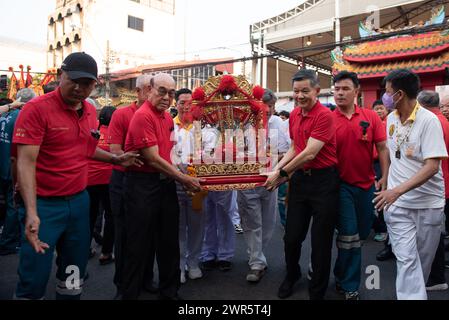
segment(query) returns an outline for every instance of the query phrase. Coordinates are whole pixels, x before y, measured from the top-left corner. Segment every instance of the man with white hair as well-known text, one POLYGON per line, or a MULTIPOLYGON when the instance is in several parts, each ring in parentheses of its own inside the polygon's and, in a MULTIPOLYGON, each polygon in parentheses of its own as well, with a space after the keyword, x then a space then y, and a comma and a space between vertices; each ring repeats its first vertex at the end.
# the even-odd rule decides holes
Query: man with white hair
POLYGON ((139 296, 147 259, 152 243, 155 242, 159 273, 159 294, 161 299, 177 300, 180 282, 179 227, 179 205, 176 190, 175 180, 181 183, 187 191, 201 191, 200 180, 179 172, 172 164, 174 124, 173 120, 167 111, 173 102, 176 92, 174 79, 168 74, 162 73, 153 77, 150 81, 148 99, 135 114, 130 123, 125 145, 125 151, 138 151, 145 164, 141 167, 132 167, 128 168, 124 182, 125 220, 125 260, 123 278, 123 299, 130 300, 136 300, 139 296))
MULTIPOLYGON (((109 188, 112 213, 114 217, 114 233, 115 237, 114 244, 115 268, 114 283, 117 288, 117 293, 116 298, 120 298, 122 293, 122 288, 121 283, 124 264, 123 253, 125 235, 124 231, 124 213, 123 190, 123 182, 125 173, 125 169, 121 166, 114 166, 109 188)), ((135 113, 147 100, 150 89, 150 82, 153 76, 148 74, 143 74, 137 78, 136 85, 137 101, 126 107, 116 110, 113 115, 108 130, 108 141, 112 153, 119 155, 124 153, 126 136, 128 131, 129 125, 135 113)), ((153 273, 154 249, 151 249, 148 260, 148 265, 143 284, 143 289, 152 293, 156 293, 157 289, 153 285, 153 273)))
MULTIPOLYGON (((9 109, 9 111, 1 114, 0 117, 0 153, 1 157, 0 162, 0 192, 6 200, 6 215, 2 233, 0 237, 0 256, 4 255, 15 254, 20 244, 20 228, 18 214, 13 202, 13 184, 10 157, 11 157, 11 149, 12 137, 15 123, 21 109, 17 108, 15 109, 9 109)), ((32 89, 25 88, 18 91, 16 97, 18 102, 23 105, 33 99, 36 95, 32 89)))

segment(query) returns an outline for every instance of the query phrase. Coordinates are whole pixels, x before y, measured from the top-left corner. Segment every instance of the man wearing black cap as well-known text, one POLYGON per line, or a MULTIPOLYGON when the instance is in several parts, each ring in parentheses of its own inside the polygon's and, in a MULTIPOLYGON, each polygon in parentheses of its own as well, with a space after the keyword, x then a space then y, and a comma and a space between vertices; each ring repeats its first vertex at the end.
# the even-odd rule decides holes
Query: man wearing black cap
POLYGON ((117 156, 97 148, 96 111, 94 107, 85 101, 94 88, 97 78, 97 64, 92 57, 84 53, 73 53, 64 60, 61 69, 60 85, 55 91, 37 98, 26 104, 18 118, 15 129, 13 143, 17 144, 17 163, 18 181, 26 209, 18 213, 28 241, 22 241, 19 266, 19 281, 15 294, 18 299, 42 299, 45 295, 45 291, 51 270, 54 250, 57 246, 57 274, 56 299, 80 299, 89 250, 89 198, 86 189, 89 157, 101 161, 127 166, 141 162, 136 159, 136 153, 128 153, 121 156, 117 156))

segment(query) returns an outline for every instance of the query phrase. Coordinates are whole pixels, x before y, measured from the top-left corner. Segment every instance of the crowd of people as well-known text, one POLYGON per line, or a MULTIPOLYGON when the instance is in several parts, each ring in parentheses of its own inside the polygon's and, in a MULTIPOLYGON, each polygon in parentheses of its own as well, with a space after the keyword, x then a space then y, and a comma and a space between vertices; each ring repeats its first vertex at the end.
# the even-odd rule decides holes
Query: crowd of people
MULTIPOLYGON (((116 299, 137 300, 142 291, 157 293, 160 299, 177 300, 179 287, 188 280, 202 279, 203 273, 216 268, 224 272, 231 270, 237 233, 243 233, 249 258, 246 280, 252 283, 260 282, 268 268, 265 252, 279 220, 284 228, 285 277, 278 290, 278 298, 285 299, 292 295, 302 273, 299 263, 302 245, 310 229, 312 248, 308 276, 310 300, 321 300, 325 298, 332 266, 337 289, 346 300, 360 300, 361 270, 363 243, 374 229, 376 241, 385 241, 385 247, 377 256, 378 260, 397 259, 396 291, 398 299, 427 299, 427 290, 446 290, 447 286, 444 274, 446 268, 444 239, 446 235, 449 192, 448 150, 449 146, 449 103, 431 91, 421 91, 419 76, 408 70, 394 70, 385 79, 385 95, 370 108, 356 104, 361 88, 356 73, 342 71, 333 77, 335 108, 328 108, 319 102, 320 87, 316 72, 302 68, 292 78, 294 111, 275 113, 276 95, 266 88, 262 100, 266 108, 268 140, 276 144, 275 160, 264 185, 251 190, 207 192, 202 189, 203 180, 189 174, 188 167, 195 141, 193 119, 191 115, 192 91, 186 88, 176 90, 175 80, 169 74, 141 75, 136 80, 137 101, 124 108, 104 107, 98 110, 87 100, 96 84, 98 73, 96 61, 86 53, 73 53, 64 60, 59 73, 59 84, 48 89, 45 95, 38 97, 29 89, 19 90, 16 101, 2 101, 0 124, 0 186, 7 205, 0 241, 0 255, 15 254, 20 248, 19 279, 14 295, 15 299, 44 299, 56 251, 57 278, 56 295, 57 299, 79 299, 88 276, 86 268, 89 258, 94 257, 93 240, 102 245, 100 265, 115 263, 114 283, 117 289, 116 299), (80 278, 74 287, 67 282, 73 266, 80 278), (334 238, 338 249, 335 265, 331 264, 334 238), (159 279, 154 279, 153 270, 157 264, 159 279), (177 112, 168 112, 173 105, 177 112)), ((217 128, 207 124, 201 131, 201 154, 212 155, 221 136, 217 128)), ((255 141, 246 136, 248 153, 256 153, 255 141)))

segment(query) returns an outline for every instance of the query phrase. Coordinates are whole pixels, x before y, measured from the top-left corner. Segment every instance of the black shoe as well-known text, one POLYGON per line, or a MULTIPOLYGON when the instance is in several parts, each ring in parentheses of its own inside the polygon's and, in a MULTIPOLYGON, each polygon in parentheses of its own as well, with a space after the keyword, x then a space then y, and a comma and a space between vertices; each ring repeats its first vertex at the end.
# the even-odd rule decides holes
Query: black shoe
POLYGON ((158 297, 159 300, 174 301, 183 301, 183 299, 177 294, 173 297, 171 297, 163 295, 160 294, 158 297))
POLYGON ((4 256, 16 254, 19 252, 20 248, 8 249, 1 248, 0 251, 0 256, 4 256))
POLYGON ((385 261, 390 259, 394 259, 396 258, 393 252, 392 251, 391 245, 387 245, 376 255, 376 259, 379 261, 385 261))
POLYGON ((123 300, 123 294, 121 292, 117 291, 116 295, 114 296, 113 300, 123 300))
POLYGON ((217 262, 214 260, 210 260, 208 261, 202 262, 200 267, 205 271, 210 271, 216 268, 217 266, 217 262))
POLYGON ((278 297, 281 299, 285 299, 292 295, 293 291, 294 284, 300 279, 292 280, 287 277, 286 277, 282 283, 278 290, 278 297))
POLYGON ((218 261, 218 266, 220 271, 225 272, 230 271, 232 268, 232 263, 229 261, 218 261))
POLYGON ((157 294, 159 291, 159 289, 155 286, 153 285, 155 284, 150 284, 152 285, 144 285, 143 290, 149 293, 153 294, 157 294))
POLYGON ((444 250, 447 251, 449 251, 449 243, 445 244, 444 250))
POLYGON ((445 268, 448 269, 449 269, 449 262, 447 259, 444 264, 445 268))

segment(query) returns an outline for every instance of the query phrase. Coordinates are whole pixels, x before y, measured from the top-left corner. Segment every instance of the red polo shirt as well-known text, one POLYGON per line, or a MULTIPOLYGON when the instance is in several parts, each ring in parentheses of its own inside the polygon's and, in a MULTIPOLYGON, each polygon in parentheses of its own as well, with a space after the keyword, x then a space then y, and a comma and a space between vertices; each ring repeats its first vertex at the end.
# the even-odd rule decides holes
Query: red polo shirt
POLYGON ((78 113, 65 104, 59 88, 53 92, 36 98, 25 105, 18 118, 15 127, 13 143, 18 144, 40 146, 36 167, 37 196, 63 196, 72 195, 80 192, 86 188, 88 177, 88 163, 89 157, 93 156, 96 150, 97 140, 91 135, 91 131, 96 130, 96 109, 87 102, 83 102, 83 113, 80 118, 78 113))
MULTIPOLYGON (((88 173, 88 186, 105 185, 109 184, 112 173, 112 165, 108 163, 94 160, 90 158, 89 162, 88 173)), ((104 126, 100 126, 100 137, 97 147, 109 152, 110 150, 109 145, 106 141, 107 131, 108 133, 108 127, 104 126)))
POLYGON ((314 160, 304 165, 304 169, 321 169, 336 166, 337 162, 335 128, 334 123, 334 119, 332 115, 332 111, 325 107, 318 101, 309 113, 304 116, 301 108, 296 108, 292 113, 289 119, 289 125, 290 137, 294 142, 296 150, 299 155, 306 147, 308 140, 311 137, 325 143, 325 144, 314 160))
MULTIPOLYGON (((431 108, 433 109, 428 109, 432 112, 438 117, 442 126, 445 144, 448 151, 449 153, 449 123, 448 121, 440 111, 440 110, 436 108, 431 108)), ((445 189, 445 198, 449 200, 449 158, 448 160, 447 158, 442 160, 442 167, 445 189)))
POLYGON ((386 140, 386 129, 378 115, 374 111, 360 108, 355 105, 355 112, 349 120, 338 108, 334 111, 334 116, 336 128, 337 144, 338 166, 340 177, 344 182, 361 188, 367 190, 372 186, 375 180, 375 173, 372 164, 374 160, 374 151, 375 144, 386 140), (363 127, 360 125, 361 121, 369 122, 369 126, 366 132, 366 136, 363 135, 363 127))
MULTIPOLYGON (((138 151, 142 149, 158 146, 159 150, 159 155, 164 159, 171 164, 171 152, 174 145, 173 137, 174 133, 174 123, 172 118, 168 112, 160 112, 147 100, 136 112, 130 123, 125 146, 126 152, 133 151, 138 151)), ((146 172, 153 173, 159 171, 154 168, 146 164, 141 167, 134 167, 128 168, 129 171, 146 172)))
MULTIPOLYGON (((138 109, 136 103, 130 104, 132 105, 117 110, 113 113, 109 127, 107 140, 108 144, 114 144, 121 145, 123 150, 124 150, 128 129, 132 118, 137 110, 138 109)), ((112 169, 124 172, 125 168, 122 166, 117 165, 112 167, 114 168, 112 169)))

